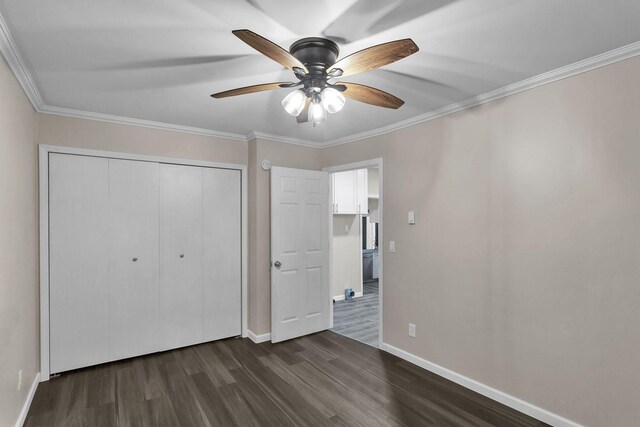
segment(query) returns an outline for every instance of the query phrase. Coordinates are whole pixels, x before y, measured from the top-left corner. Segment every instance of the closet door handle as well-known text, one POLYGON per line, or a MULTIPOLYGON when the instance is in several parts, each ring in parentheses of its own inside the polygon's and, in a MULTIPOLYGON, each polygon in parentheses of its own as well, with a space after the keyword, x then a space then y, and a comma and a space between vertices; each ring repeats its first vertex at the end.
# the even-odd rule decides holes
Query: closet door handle
POLYGON ((137 257, 133 257, 132 260, 133 262, 137 262, 138 260, 138 258, 137 257))
POLYGON ((185 254, 184 256, 184 253, 181 253, 180 256, 180 258, 184 258, 185 254))

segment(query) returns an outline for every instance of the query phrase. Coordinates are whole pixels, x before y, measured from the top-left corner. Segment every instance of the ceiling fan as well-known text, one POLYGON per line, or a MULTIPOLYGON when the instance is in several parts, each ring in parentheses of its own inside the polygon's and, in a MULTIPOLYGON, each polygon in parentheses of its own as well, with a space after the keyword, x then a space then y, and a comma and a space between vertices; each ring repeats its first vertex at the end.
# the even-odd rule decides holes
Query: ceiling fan
POLYGON ((210 95, 215 98, 223 98, 281 88, 299 88, 288 94, 282 101, 283 108, 290 114, 297 117, 298 124, 310 121, 314 126, 327 119, 327 113, 334 114, 341 110, 345 103, 345 97, 372 105, 396 110, 403 105, 404 101, 384 91, 364 85, 334 80, 344 77, 372 70, 404 58, 418 51, 417 45, 409 38, 376 45, 359 51, 338 60, 339 48, 337 44, 329 39, 317 37, 303 38, 293 43, 288 51, 267 39, 247 29, 233 30, 232 33, 253 48, 282 65, 292 70, 299 82, 278 82, 254 85, 225 91, 210 95))

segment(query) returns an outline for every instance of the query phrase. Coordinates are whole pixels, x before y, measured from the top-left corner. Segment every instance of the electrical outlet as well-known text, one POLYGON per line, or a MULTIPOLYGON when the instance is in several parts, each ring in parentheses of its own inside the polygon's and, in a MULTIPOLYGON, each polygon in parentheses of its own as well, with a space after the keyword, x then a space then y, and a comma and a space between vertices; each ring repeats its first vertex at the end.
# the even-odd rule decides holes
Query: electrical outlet
POLYGON ((18 373, 18 379, 17 390, 20 391, 22 386, 22 370, 19 370, 18 373))
POLYGON ((416 326, 415 324, 409 323, 409 336, 414 337, 416 336, 416 326))

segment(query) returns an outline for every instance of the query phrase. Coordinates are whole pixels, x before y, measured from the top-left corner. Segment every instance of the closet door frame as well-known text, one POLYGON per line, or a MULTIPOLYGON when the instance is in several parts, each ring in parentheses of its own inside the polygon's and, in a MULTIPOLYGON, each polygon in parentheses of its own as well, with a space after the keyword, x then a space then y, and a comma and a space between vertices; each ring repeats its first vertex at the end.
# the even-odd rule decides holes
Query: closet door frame
POLYGON ((241 172, 241 285, 242 305, 241 309, 242 337, 247 337, 248 317, 248 293, 247 289, 248 257, 248 222, 247 169, 246 165, 154 156, 57 146, 39 144, 39 237, 40 333, 40 382, 49 380, 50 375, 49 314, 49 153, 141 161, 154 162, 158 163, 237 170, 241 172))

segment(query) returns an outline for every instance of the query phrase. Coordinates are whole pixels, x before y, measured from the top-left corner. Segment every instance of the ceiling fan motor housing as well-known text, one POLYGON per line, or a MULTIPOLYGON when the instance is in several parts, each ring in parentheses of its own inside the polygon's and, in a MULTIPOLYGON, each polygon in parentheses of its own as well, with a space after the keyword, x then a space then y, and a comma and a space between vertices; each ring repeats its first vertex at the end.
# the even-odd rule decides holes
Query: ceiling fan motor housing
POLYGON ((339 54, 339 48, 336 43, 328 39, 317 37, 310 37, 301 39, 293 43, 290 48, 290 53, 307 67, 309 74, 316 77, 325 76, 327 68, 335 63, 339 54))

